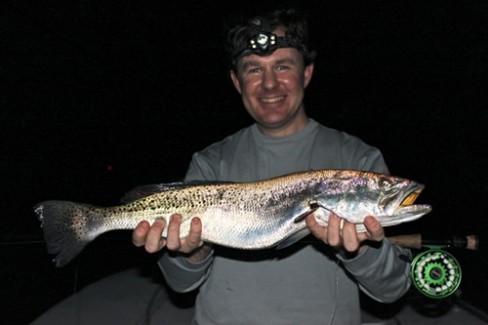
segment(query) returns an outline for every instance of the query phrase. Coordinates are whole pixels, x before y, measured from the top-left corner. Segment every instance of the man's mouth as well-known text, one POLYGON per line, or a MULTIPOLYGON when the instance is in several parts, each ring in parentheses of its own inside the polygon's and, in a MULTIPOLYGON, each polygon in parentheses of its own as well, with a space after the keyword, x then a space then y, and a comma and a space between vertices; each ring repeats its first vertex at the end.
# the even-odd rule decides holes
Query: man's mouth
POLYGON ((260 101, 264 103, 270 104, 275 103, 281 101, 286 97, 284 96, 278 96, 274 97, 264 97, 260 98, 260 101))

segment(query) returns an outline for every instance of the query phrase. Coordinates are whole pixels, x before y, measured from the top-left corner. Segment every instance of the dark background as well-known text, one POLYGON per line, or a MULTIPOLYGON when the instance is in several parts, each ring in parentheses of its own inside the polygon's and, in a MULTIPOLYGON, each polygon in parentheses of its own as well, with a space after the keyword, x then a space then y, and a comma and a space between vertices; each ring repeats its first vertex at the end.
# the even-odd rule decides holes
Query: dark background
MULTIPOLYGON (((70 265, 56 270, 46 253, 39 224, 32 210, 35 203, 49 199, 63 199, 112 206, 132 187, 143 184, 176 181, 182 179, 193 153, 251 123, 228 79, 226 54, 223 47, 224 27, 233 13, 254 13, 273 8, 282 1, 241 1, 182 1, 53 1, 1 0, 0 5, 0 76, 1 80, 0 117, 0 195, 0 323, 26 323, 63 298, 99 278, 134 265, 152 262, 152 257, 131 245, 129 231, 103 235, 91 245, 70 265)), ((313 44, 319 54, 312 83, 307 91, 306 106, 310 116, 324 124, 356 135, 382 150, 392 173, 422 182, 427 186, 419 201, 432 204, 434 211, 418 221, 387 229, 388 235, 420 233, 427 237, 478 234, 481 238, 479 251, 451 250, 463 267, 463 281, 456 298, 482 310, 488 310, 487 253, 483 241, 487 233, 486 197, 487 191, 487 62, 488 30, 486 26, 488 3, 484 1, 418 1, 386 2, 300 1, 299 9, 309 17, 313 44)))

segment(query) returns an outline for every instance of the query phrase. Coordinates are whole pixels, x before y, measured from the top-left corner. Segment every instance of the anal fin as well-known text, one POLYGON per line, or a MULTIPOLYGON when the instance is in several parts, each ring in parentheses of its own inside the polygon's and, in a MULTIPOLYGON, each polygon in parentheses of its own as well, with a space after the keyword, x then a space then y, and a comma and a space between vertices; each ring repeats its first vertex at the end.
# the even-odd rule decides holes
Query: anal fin
POLYGON ((275 249, 282 249, 287 247, 297 242, 303 238, 310 234, 310 230, 308 228, 304 228, 284 239, 280 242, 278 244, 275 249))

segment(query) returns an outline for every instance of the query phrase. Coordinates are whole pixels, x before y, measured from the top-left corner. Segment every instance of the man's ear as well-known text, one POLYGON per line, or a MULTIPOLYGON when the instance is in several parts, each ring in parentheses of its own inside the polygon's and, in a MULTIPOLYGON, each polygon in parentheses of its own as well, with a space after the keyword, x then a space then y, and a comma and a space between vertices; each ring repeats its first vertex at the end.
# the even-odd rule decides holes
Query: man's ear
POLYGON ((242 94, 241 90, 241 86, 237 75, 234 70, 231 70, 230 72, 230 76, 234 86, 239 93, 240 94, 242 94))
POLYGON ((304 76, 304 88, 306 88, 310 82, 311 81, 314 69, 314 63, 311 63, 311 64, 305 67, 304 76))

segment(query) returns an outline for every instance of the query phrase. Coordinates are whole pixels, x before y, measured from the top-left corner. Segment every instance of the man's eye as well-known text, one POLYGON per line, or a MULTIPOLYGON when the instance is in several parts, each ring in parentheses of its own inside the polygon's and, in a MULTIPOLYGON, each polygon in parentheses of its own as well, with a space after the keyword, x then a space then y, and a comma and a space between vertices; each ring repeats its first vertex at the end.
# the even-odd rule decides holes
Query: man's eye
POLYGON ((277 66, 276 69, 278 71, 288 70, 289 68, 288 66, 284 65, 279 65, 281 66, 277 66))
POLYGON ((248 73, 258 73, 262 70, 259 68, 252 68, 248 70, 248 73))

